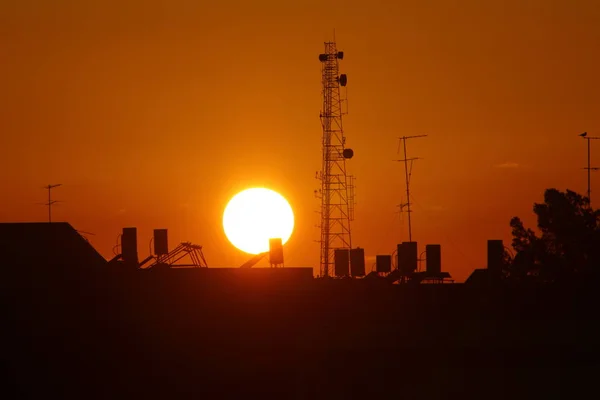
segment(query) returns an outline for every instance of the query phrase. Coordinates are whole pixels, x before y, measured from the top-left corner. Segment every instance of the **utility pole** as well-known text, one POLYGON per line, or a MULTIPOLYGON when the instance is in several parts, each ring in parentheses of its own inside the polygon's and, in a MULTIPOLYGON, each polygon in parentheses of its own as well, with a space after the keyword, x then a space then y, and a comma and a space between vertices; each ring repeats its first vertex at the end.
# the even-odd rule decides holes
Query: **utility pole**
POLYGON ((48 201, 46 204, 48 207, 48 221, 50 224, 52 220, 51 217, 51 210, 52 204, 59 202, 51 199, 51 191, 52 189, 63 185, 61 184, 56 184, 52 185, 50 184, 44 187, 44 188, 48 190, 48 201))
POLYGON ((411 158, 407 158, 407 154, 406 141, 409 139, 424 137, 428 135, 416 135, 412 136, 403 136, 398 139, 402 141, 404 153, 404 158, 399 160, 395 160, 393 161, 404 162, 405 168, 405 174, 406 192, 407 200, 406 204, 400 204, 401 211, 405 206, 408 214, 408 220, 409 242, 412 242, 411 210, 410 195, 410 179, 412 172, 412 165, 414 160, 421 159, 417 157, 411 158), (410 161, 410 170, 408 165, 410 161))
POLYGON ((587 167, 583 168, 587 170, 587 197, 591 208, 591 170, 595 171, 600 169, 600 168, 596 167, 591 167, 591 151, 590 140, 596 140, 600 139, 600 137, 587 136, 587 132, 580 134, 579 136, 587 140, 587 167))

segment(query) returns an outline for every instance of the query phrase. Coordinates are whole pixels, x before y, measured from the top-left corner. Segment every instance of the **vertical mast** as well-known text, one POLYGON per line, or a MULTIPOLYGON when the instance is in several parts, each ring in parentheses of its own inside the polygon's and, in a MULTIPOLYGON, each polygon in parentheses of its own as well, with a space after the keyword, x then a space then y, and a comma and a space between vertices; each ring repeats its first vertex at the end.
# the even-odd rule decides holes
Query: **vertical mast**
POLYGON ((590 140, 600 140, 600 137, 588 136, 587 132, 580 134, 579 136, 583 137, 587 142, 587 167, 583 168, 587 170, 587 196, 590 208, 591 206, 591 172, 599 170, 600 168, 591 166, 591 149, 590 140))
POLYGON ((404 158, 396 161, 403 162, 405 167, 405 179, 406 191, 407 203, 399 205, 402 211, 406 206, 406 211, 408 215, 408 234, 409 242, 412 242, 412 233, 411 216, 412 208, 411 210, 410 193, 410 180, 412 173, 412 162, 420 158, 416 157, 408 158, 407 153, 406 141, 409 139, 424 137, 428 135, 417 135, 413 136, 405 136, 398 138, 403 142, 404 158))
POLYGON ((46 204, 48 207, 48 222, 51 223, 52 221, 52 212, 51 214, 52 205, 59 202, 55 200, 51 200, 51 191, 52 189, 63 185, 61 184, 50 184, 45 187, 44 188, 48 190, 48 201, 46 204))
POLYGON ((345 74, 339 74, 339 61, 343 59, 344 53, 337 50, 335 41, 325 43, 325 51, 318 56, 322 64, 322 97, 323 103, 320 116, 322 125, 322 170, 317 173, 317 178, 321 180, 321 189, 317 192, 321 200, 320 276, 325 277, 333 275, 333 253, 335 249, 351 249, 351 234, 350 223, 353 219, 353 177, 348 175, 346 171, 346 159, 352 158, 353 150, 345 148, 345 140, 342 122, 342 115, 346 114, 342 108, 346 100, 340 95, 340 87, 345 87, 347 83, 347 78, 345 74))

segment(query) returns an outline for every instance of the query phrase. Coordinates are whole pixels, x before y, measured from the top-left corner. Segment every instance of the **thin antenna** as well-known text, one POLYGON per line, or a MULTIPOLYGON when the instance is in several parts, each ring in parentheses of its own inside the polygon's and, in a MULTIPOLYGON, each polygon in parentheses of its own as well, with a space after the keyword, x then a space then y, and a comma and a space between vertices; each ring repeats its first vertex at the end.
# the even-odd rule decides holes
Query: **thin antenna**
MULTIPOLYGON (((426 137, 428 135, 415 135, 413 136, 405 136, 398 138, 403 142, 404 158, 399 160, 395 160, 393 161, 404 162, 405 168, 405 176, 406 190, 407 200, 406 204, 401 204, 400 207, 401 211, 405 206, 407 211, 408 215, 409 242, 412 242, 412 233, 411 216, 410 189, 410 179, 412 172, 412 164, 414 160, 421 159, 417 157, 411 158, 407 158, 406 140, 414 138, 426 137), (410 162, 410 169, 409 171, 408 162, 410 162)), ((400 147, 400 141, 398 151, 399 153, 400 147)))
POLYGON ((52 221, 51 213, 52 205, 58 202, 57 200, 52 200, 51 197, 51 191, 52 189, 63 185, 61 184, 50 184, 46 186, 43 188, 48 190, 48 201, 45 205, 49 206, 48 207, 48 222, 51 223, 52 221))
POLYGON ((600 168, 591 166, 591 151, 590 140, 600 140, 600 137, 587 136, 587 132, 582 132, 584 133, 578 135, 587 140, 587 167, 583 168, 587 170, 587 193, 588 203, 591 208, 591 171, 596 171, 600 168))
POLYGON ((82 238, 89 242, 89 240, 86 236, 86 235, 90 235, 95 236, 95 234, 94 233, 78 230, 75 231, 80 234, 82 238))

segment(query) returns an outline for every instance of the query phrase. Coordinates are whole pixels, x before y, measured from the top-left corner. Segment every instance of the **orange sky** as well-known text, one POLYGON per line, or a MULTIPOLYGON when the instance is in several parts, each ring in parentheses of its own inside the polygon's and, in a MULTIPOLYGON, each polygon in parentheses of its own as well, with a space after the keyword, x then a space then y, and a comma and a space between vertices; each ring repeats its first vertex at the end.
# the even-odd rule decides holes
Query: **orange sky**
MULTIPOLYGON (((318 202, 312 191, 320 186, 313 176, 320 167, 320 53, 335 28, 339 48, 346 53, 340 69, 348 75, 349 114, 344 121, 348 145, 356 152, 348 168, 356 177, 356 219, 353 225, 353 244, 366 248, 367 257, 392 252, 396 243, 406 239, 406 223, 396 213, 404 188, 402 164, 395 162, 398 135, 429 134, 428 138, 409 141, 409 156, 424 157, 415 164, 411 189, 414 196, 413 236, 423 250, 426 243, 441 243, 444 268, 460 281, 485 264, 486 239, 510 239, 509 219, 516 214, 533 224, 532 206, 549 186, 586 192, 586 143, 576 135, 584 130, 599 137, 600 6, 594 1, 302 1, 140 1, 14 0, 0 2, 0 221, 37 221, 46 219, 43 185, 62 182, 54 197, 66 201, 55 208, 54 218, 72 223, 76 229, 94 233, 90 241, 108 259, 122 226, 138 226, 141 258, 146 257, 152 228, 168 228, 172 245, 185 240, 203 245, 210 266, 240 265, 249 258, 225 239, 220 219, 228 198, 248 186, 267 186, 288 197, 296 214, 296 230, 285 250, 286 265, 318 265, 318 202)), ((600 175, 594 174, 592 183, 600 197, 600 175)), ((595 164, 600 167, 600 140, 596 151, 595 164)))

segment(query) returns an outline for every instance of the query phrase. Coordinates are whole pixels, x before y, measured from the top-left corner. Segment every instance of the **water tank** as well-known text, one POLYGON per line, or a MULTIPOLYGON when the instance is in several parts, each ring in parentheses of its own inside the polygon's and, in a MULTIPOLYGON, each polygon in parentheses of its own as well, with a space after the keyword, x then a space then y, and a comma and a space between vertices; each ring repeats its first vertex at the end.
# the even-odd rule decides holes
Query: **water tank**
POLYGON ((154 229, 154 249, 155 255, 159 256, 163 255, 168 254, 169 250, 168 249, 168 238, 167 229, 154 229))
POLYGON ((122 258, 125 263, 131 264, 137 266, 138 262, 137 244, 137 228, 133 227, 123 228, 121 239, 121 252, 122 258))
POLYGON ((283 255, 282 238, 270 238, 269 241, 269 259, 271 265, 282 265, 284 262, 283 255))
POLYGON ((387 273, 391 272, 391 269, 392 259, 391 255, 377 255, 376 258, 376 271, 379 273, 387 273))
POLYGON ((349 276, 349 253, 348 249, 334 249, 334 272, 335 276, 349 276))
POLYGON ((426 269, 427 273, 432 274, 437 274, 441 273, 441 246, 438 244, 427 244, 426 247, 426 269))
POLYGON ((501 272, 504 254, 504 248, 502 240, 487 240, 487 267, 488 269, 497 273, 501 272))
POLYGON ((365 257, 363 248, 356 248, 350 250, 350 270, 352 276, 365 276, 365 257))
POLYGON ((397 267, 398 271, 401 271, 401 263, 403 263, 403 256, 404 256, 403 252, 404 252, 402 244, 398 244, 397 247, 396 255, 396 259, 397 267))
POLYGON ((399 244, 397 248, 398 250, 398 268, 402 276, 403 275, 407 275, 412 273, 416 271, 417 267, 418 256, 417 251, 417 242, 402 242, 402 244, 399 244))

